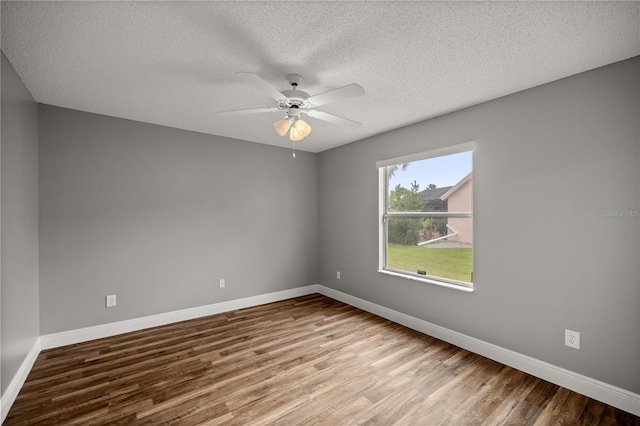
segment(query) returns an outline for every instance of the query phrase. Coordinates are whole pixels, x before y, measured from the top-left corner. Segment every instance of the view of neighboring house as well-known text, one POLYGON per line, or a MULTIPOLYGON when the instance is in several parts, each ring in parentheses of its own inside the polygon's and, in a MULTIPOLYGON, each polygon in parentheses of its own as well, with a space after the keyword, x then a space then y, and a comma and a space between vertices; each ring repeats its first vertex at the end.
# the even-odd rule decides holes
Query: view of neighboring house
MULTIPOLYGON (((455 185, 442 195, 441 199, 447 203, 448 211, 453 212, 473 212, 473 181, 471 172, 463 178, 455 185)), ((454 230, 458 234, 447 239, 451 241, 456 241, 473 244, 473 222, 472 218, 448 218, 447 224, 450 230, 454 230)))
POLYGON ((425 189, 418 194, 425 204, 424 207, 424 211, 429 212, 447 212, 447 200, 440 197, 453 187, 449 186, 447 187, 425 189))
MULTIPOLYGON (((420 197, 424 202, 424 211, 429 212, 473 212, 473 186, 472 171, 453 186, 438 188, 433 188, 424 190, 419 193, 420 197)), ((457 232, 457 234, 448 238, 446 240, 473 244, 473 220, 470 218, 437 218, 433 220, 437 232, 431 237, 440 240, 443 236, 457 232), (438 224, 441 220, 442 224, 438 224)))

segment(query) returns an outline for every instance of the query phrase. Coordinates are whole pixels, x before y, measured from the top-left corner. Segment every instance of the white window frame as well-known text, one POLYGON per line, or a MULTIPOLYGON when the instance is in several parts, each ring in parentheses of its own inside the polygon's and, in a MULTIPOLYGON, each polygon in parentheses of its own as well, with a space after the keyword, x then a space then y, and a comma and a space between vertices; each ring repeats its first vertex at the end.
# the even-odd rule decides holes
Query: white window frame
MULTIPOLYGON (((417 217, 473 217, 473 212, 421 212, 417 213, 393 212, 387 212, 388 192, 388 186, 387 167, 400 164, 469 151, 474 151, 475 142, 468 142, 457 145, 441 148, 400 157, 383 160, 377 162, 379 180, 378 184, 379 190, 379 261, 378 272, 383 274, 421 282, 466 292, 473 292, 474 287, 473 283, 465 283, 440 277, 424 276, 404 271, 399 271, 386 268, 387 244, 387 217, 400 217, 404 216, 417 217)), ((475 164, 475 154, 472 160, 475 164)), ((475 184, 474 186, 474 201, 475 199, 475 184)), ((475 255, 472 260, 475 264, 475 255)), ((475 200, 473 209, 475 211, 475 200)))

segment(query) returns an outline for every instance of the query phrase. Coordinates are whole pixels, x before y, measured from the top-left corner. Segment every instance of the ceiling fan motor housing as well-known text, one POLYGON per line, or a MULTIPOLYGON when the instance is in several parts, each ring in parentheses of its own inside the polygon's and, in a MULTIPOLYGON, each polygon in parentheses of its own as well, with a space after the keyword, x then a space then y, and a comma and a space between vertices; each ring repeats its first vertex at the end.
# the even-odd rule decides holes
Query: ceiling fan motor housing
POLYGON ((292 90, 288 90, 282 91, 282 94, 288 98, 291 104, 293 104, 302 105, 305 101, 306 99, 310 97, 310 95, 306 92, 300 90, 294 89, 292 90))
POLYGON ((302 111, 297 105, 292 105, 287 111, 287 116, 290 118, 300 118, 302 111))

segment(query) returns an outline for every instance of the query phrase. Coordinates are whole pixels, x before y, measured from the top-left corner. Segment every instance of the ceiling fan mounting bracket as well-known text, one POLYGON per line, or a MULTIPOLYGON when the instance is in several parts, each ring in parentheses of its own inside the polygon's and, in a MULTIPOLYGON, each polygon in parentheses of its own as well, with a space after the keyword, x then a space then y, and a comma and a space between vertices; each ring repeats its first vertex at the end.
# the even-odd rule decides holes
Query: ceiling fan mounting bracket
POLYGON ((293 89, 282 91, 282 94, 287 97, 288 101, 288 106, 296 105, 298 107, 307 107, 306 100, 311 96, 306 92, 302 91, 297 88, 303 78, 300 74, 290 74, 286 76, 286 80, 288 81, 292 88, 293 89))
POLYGON ((301 75, 297 74, 287 74, 286 79, 289 83, 294 89, 299 85, 303 78, 301 75))

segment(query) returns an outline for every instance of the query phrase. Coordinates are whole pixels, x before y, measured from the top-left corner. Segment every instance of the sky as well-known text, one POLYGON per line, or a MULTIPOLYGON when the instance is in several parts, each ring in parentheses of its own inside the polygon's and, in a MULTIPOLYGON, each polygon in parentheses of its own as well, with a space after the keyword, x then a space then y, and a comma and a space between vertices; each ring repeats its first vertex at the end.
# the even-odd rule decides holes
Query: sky
POLYGON ((411 162, 406 170, 398 169, 390 180, 389 185, 390 189, 394 188, 398 183, 406 188, 410 188, 411 182, 416 181, 420 184, 420 190, 426 189, 429 184, 434 183, 438 188, 454 185, 472 170, 472 152, 468 151, 462 153, 454 154, 411 162))

